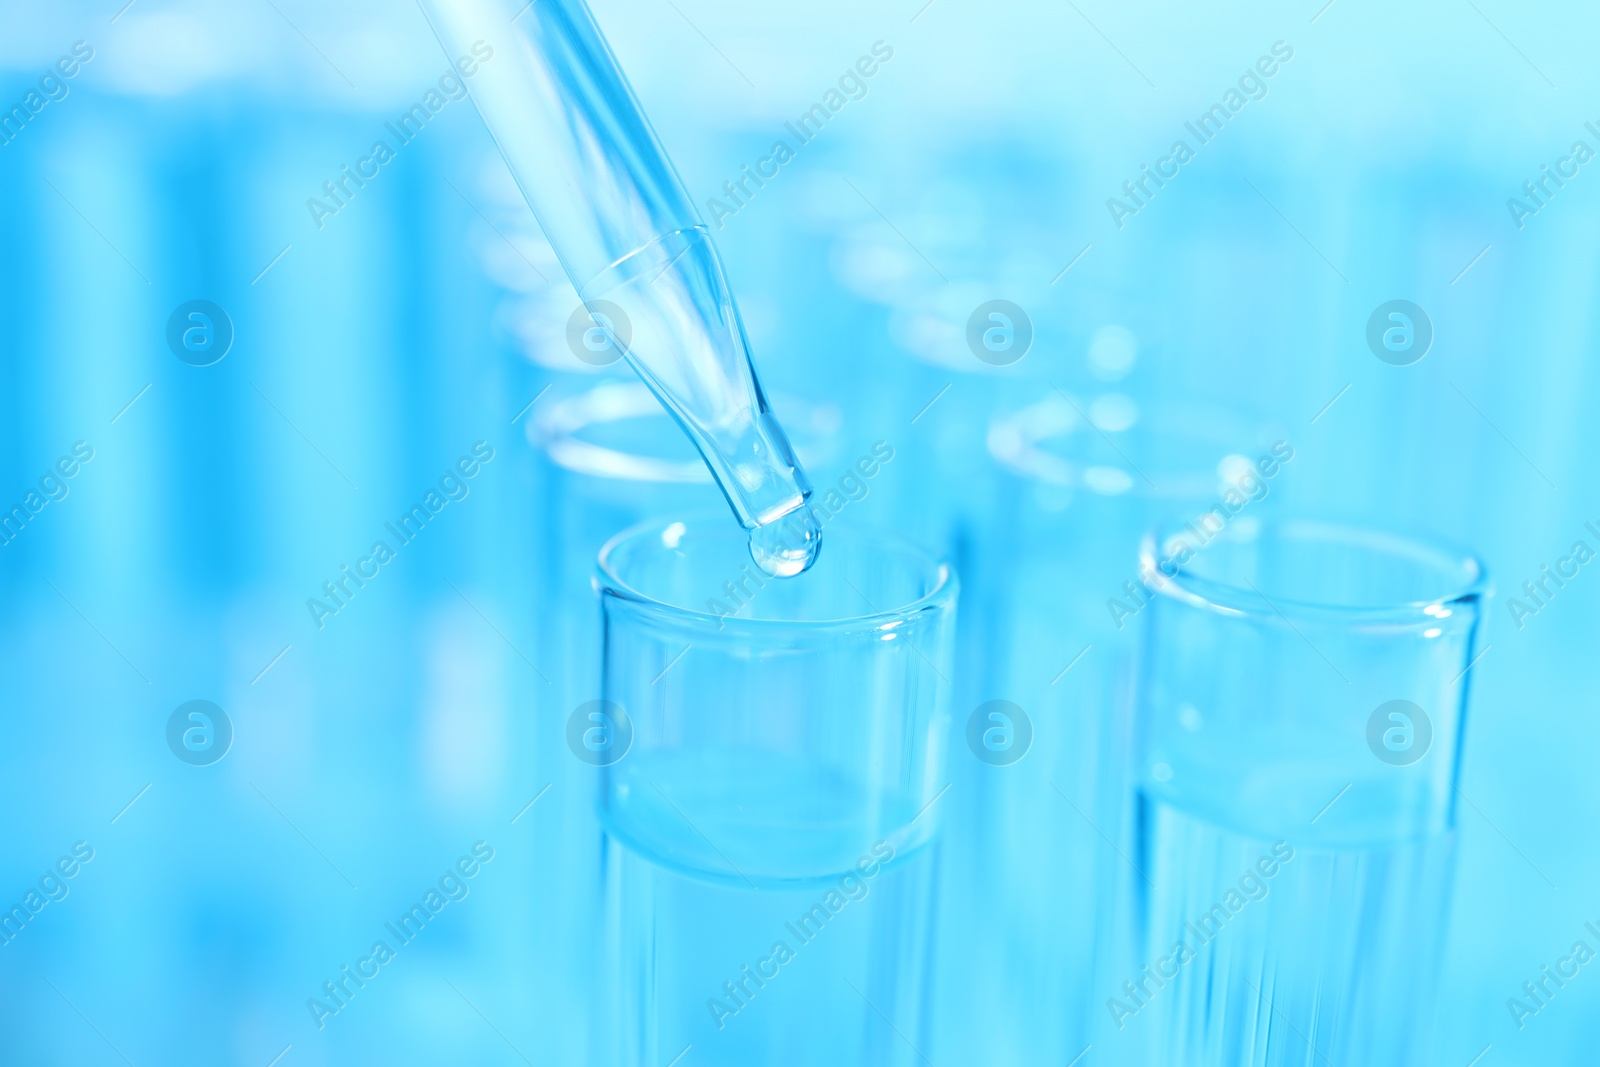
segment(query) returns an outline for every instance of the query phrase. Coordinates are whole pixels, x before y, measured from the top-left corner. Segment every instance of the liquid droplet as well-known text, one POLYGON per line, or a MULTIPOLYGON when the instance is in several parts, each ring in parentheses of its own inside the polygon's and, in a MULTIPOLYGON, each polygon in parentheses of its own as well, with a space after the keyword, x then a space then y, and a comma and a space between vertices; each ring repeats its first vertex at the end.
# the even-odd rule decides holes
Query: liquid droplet
POLYGON ((750 554, 759 567, 770 576, 782 578, 794 577, 810 568, 820 553, 822 538, 821 528, 808 504, 803 504, 778 520, 753 528, 749 535, 750 554))

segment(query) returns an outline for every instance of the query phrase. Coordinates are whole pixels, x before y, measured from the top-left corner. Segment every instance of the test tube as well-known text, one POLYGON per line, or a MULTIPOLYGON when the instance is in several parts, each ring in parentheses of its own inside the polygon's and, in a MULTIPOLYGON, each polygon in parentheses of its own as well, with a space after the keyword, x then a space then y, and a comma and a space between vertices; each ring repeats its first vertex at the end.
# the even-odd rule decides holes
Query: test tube
POLYGON ((1153 523, 1174 513, 1194 518, 1235 499, 1256 516, 1269 511, 1283 482, 1255 474, 1258 457, 1269 456, 1274 435, 1259 419, 1195 402, 1145 401, 1110 390, 1088 395, 1053 392, 988 423, 986 460, 994 465, 994 503, 1006 520, 980 528, 964 577, 960 654, 971 669, 958 679, 957 742, 951 776, 961 800, 947 824, 942 857, 940 940, 945 962, 937 977, 938 1031, 929 1057, 936 1062, 1068 1063, 1089 1044, 1108 1045, 1104 978, 1126 969, 1127 928, 1111 921, 1119 888, 1138 877, 1125 858, 1131 854, 1126 781, 1132 682, 1142 619, 1136 589, 1140 539, 1153 523), (1007 923, 973 925, 972 914, 1005 915, 1007 923), (967 1011, 989 1022, 983 1029, 969 1026, 967 1011))
POLYGON ((1145 540, 1140 564, 1151 585, 1146 660, 1136 712, 1137 848, 1132 858, 1143 874, 1133 898, 1141 958, 1103 992, 1120 1049, 1148 1042, 1143 1062, 1243 1067, 1352 1063, 1389 1067, 1426 1062, 1453 865, 1463 730, 1487 580, 1480 562, 1463 552, 1372 530, 1314 522, 1213 518, 1159 529, 1145 540))
MULTIPOLYGON (((570 716, 593 696, 601 661, 600 623, 589 578, 598 549, 619 529, 633 526, 654 514, 704 512, 718 507, 711 475, 648 388, 632 377, 558 383, 525 420, 528 441, 535 449, 533 508, 541 518, 536 601, 539 648, 533 658, 550 676, 549 697, 561 718, 541 723, 533 761, 540 780, 569 795, 592 785, 595 769, 579 734, 576 750, 564 735, 570 716)), ((570 872, 542 890, 571 921, 540 932, 539 950, 549 956, 549 968, 561 976, 559 996, 575 998, 562 1006, 572 1025, 559 1029, 574 1057, 593 1036, 580 1027, 601 915, 603 883, 597 865, 603 842, 592 804, 568 804, 544 813, 544 834, 534 851, 542 869, 570 872)), ((793 433, 796 449, 813 466, 832 467, 839 448, 840 413, 832 403, 817 404, 779 392, 772 399, 793 433)))
POLYGON ((463 80, 541 227, 589 312, 693 441, 750 539, 750 552, 767 572, 787 577, 809 567, 820 545, 820 528, 806 503, 812 488, 758 382, 743 326, 714 244, 583 0, 418 0, 451 60, 462 64, 463 80))
POLYGON ((618 536, 602 550, 597 578, 605 629, 602 685, 590 719, 576 723, 594 745, 613 909, 608 958, 616 963, 596 1001, 617 1012, 600 1023, 615 1047, 603 1062, 642 1067, 666 1063, 692 1043, 696 1062, 711 1064, 921 1063, 911 1045, 925 1045, 932 859, 942 808, 956 580, 948 566, 908 544, 840 531, 803 584, 756 580, 730 523, 693 518, 648 523, 618 536), (743 591, 740 615, 722 616, 707 601, 727 599, 728 583, 743 591))

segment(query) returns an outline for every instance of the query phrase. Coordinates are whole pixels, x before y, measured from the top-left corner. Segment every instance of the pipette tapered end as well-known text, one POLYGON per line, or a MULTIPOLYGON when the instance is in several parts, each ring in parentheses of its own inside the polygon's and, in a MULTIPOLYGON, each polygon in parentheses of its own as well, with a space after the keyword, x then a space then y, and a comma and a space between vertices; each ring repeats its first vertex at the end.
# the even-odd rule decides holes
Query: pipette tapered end
POLYGON ((765 573, 773 577, 786 578, 797 576, 811 567, 819 555, 822 542, 821 527, 808 504, 801 503, 800 507, 771 522, 754 527, 749 533, 749 547, 752 558, 765 573))

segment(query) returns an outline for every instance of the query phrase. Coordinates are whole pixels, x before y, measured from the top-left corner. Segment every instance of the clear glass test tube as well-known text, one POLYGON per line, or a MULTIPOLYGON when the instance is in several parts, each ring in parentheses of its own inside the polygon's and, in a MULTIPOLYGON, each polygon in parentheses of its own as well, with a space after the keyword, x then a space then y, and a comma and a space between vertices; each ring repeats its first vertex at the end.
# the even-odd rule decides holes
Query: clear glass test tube
POLYGON ((1109 921, 1119 889, 1131 875, 1127 782, 1133 677, 1142 618, 1128 588, 1137 582, 1139 540, 1153 523, 1173 513, 1195 518, 1235 500, 1247 515, 1268 512, 1289 473, 1261 476, 1256 464, 1278 443, 1281 455, 1293 452, 1261 419, 1206 405, 1146 402, 1109 390, 1094 396, 1052 392, 989 423, 986 457, 995 465, 992 498, 1004 519, 980 534, 964 584, 957 705, 953 808, 943 845, 935 1061, 1068 1062, 1088 1046, 1104 1044, 1104 977, 1122 968, 1128 930, 1109 921), (972 914, 1005 916, 1005 922, 972 924, 972 914), (968 1011, 987 1022, 973 1027, 968 1011))
POLYGON ((1228 1067, 1308 1067, 1318 1063, 1413 1064, 1428 1060, 1432 1001, 1451 884, 1463 728, 1486 582, 1482 565, 1470 555, 1370 530, 1305 521, 1265 522, 1241 516, 1230 523, 1162 527, 1145 540, 1140 563, 1154 588, 1137 716, 1137 867, 1134 897, 1140 964, 1105 994, 1121 1038, 1146 1044, 1145 1061, 1228 1067))
MULTIPOLYGON (((576 758, 564 735, 572 711, 593 697, 601 661, 600 623, 589 578, 597 552, 617 530, 635 525, 652 515, 716 509, 718 497, 709 472, 669 416, 644 385, 630 376, 557 382, 524 421, 528 442, 534 449, 532 510, 540 517, 535 612, 539 641, 531 657, 548 678, 549 718, 540 718, 535 758, 539 781, 552 783, 558 796, 587 798, 594 769, 576 758)), ((582 1061, 591 1036, 580 1022, 590 1001, 584 979, 594 954, 594 933, 601 916, 601 883, 595 875, 600 839, 593 805, 565 803, 546 810, 536 849, 541 869, 575 872, 548 887, 570 922, 541 928, 539 950, 563 979, 551 996, 564 1006, 555 1016, 569 1021, 563 1048, 582 1061)), ((795 434, 796 447, 809 462, 830 470, 840 449, 841 414, 835 405, 780 395, 774 401, 795 434)))
POLYGON ((908 545, 841 532, 817 566, 797 581, 760 583, 736 529, 710 516, 645 524, 620 535, 602 550, 597 580, 604 622, 604 663, 599 698, 572 730, 593 753, 607 848, 610 971, 600 999, 617 1012, 599 1023, 613 1046, 605 1062, 642 1066, 666 1063, 690 1045, 701 1064, 915 1063, 924 1028, 932 844, 941 813, 956 580, 948 566, 908 545), (730 603, 730 584, 743 604, 726 616, 707 602, 730 603))

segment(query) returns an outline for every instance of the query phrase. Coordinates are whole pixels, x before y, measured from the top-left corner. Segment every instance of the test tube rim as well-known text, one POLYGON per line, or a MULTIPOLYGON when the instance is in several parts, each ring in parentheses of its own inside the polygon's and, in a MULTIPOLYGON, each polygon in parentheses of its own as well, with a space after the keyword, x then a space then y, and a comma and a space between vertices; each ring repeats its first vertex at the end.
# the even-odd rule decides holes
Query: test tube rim
MULTIPOLYGON (((635 524, 610 537, 597 554, 593 584, 602 601, 608 596, 661 620, 676 623, 698 632, 708 628, 722 637, 748 635, 771 635, 783 630, 802 636, 827 636, 883 630, 911 624, 930 613, 953 612, 960 592, 959 577, 948 560, 906 537, 868 527, 827 533, 828 541, 866 542, 878 546, 893 546, 931 575, 931 588, 916 599, 898 607, 831 619, 799 620, 750 618, 733 615, 720 615, 667 602, 637 589, 618 574, 612 564, 616 550, 624 543, 651 533, 658 535, 673 523, 727 526, 731 529, 740 529, 726 512, 699 510, 678 515, 658 516, 635 524)), ((769 582, 791 581, 796 579, 767 578, 769 582)))
MULTIPOLYGON (((984 442, 989 455, 1002 470, 1030 484, 1091 493, 1098 497, 1185 501, 1227 488, 1210 457, 1176 469, 1138 467, 1124 456, 1121 464, 1094 463, 1046 446, 1046 442, 1077 440, 1093 443, 1100 432, 1091 417, 1082 412, 1094 402, 1076 394, 1063 393, 996 414, 990 421, 984 442), (1072 416, 1067 424, 1044 431, 1028 424, 1029 417, 1065 402, 1072 416), (1091 469, 1108 465, 1127 477, 1127 488, 1110 491, 1092 485, 1086 476, 1091 469)), ((1271 419, 1252 410, 1185 400, 1159 399, 1139 405, 1140 427, 1111 433, 1126 444, 1151 433, 1164 437, 1183 437, 1199 445, 1203 435, 1191 427, 1208 422, 1229 431, 1203 442, 1208 448, 1229 439, 1233 445, 1221 455, 1243 455, 1247 448, 1267 448, 1284 433, 1271 419)), ((1094 399, 1116 394, 1118 390, 1106 390, 1094 399)))
POLYGON ((1220 614, 1292 626, 1294 620, 1344 626, 1371 625, 1425 626, 1438 624, 1432 611, 1453 605, 1477 605, 1492 593, 1487 568, 1479 555, 1443 539, 1398 532, 1381 527, 1308 517, 1266 518, 1248 517, 1216 533, 1216 539, 1248 531, 1253 537, 1269 529, 1278 532, 1312 531, 1342 536, 1369 547, 1381 545, 1402 546, 1416 554, 1451 560, 1464 574, 1464 581, 1440 596, 1370 605, 1345 605, 1275 596, 1270 600, 1258 589, 1196 575, 1181 565, 1173 576, 1157 568, 1162 546, 1190 530, 1176 519, 1158 524, 1140 540, 1140 575, 1150 577, 1156 595, 1220 614))

